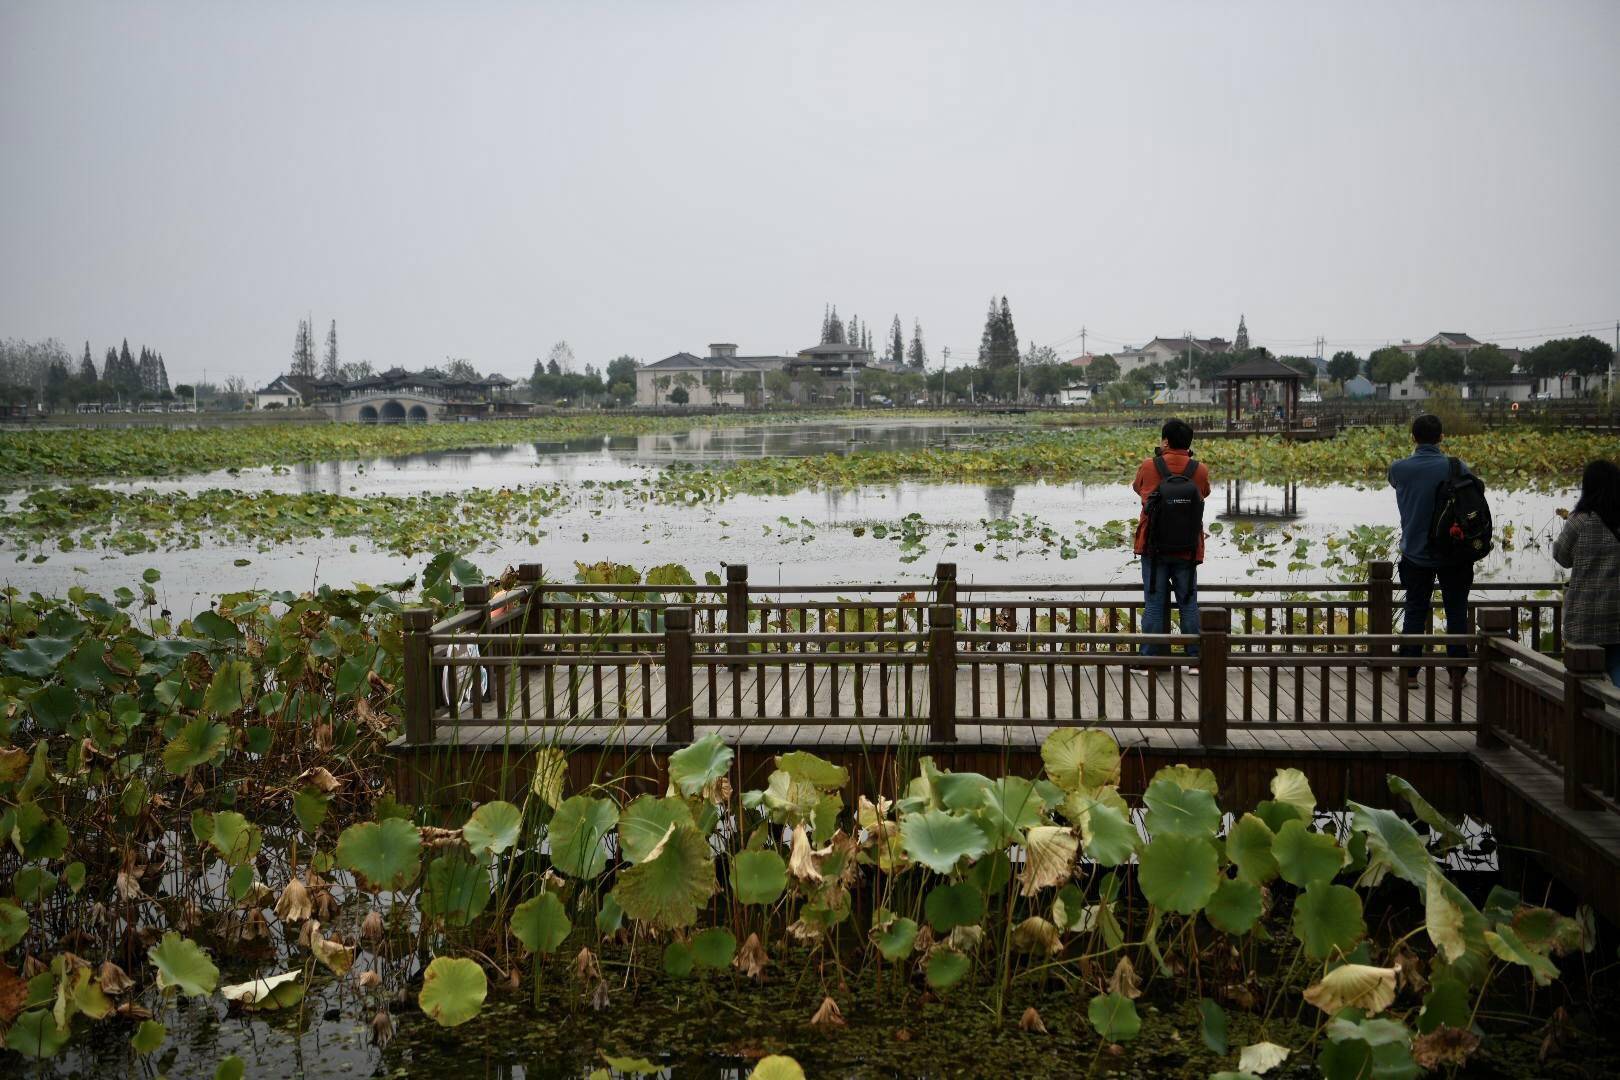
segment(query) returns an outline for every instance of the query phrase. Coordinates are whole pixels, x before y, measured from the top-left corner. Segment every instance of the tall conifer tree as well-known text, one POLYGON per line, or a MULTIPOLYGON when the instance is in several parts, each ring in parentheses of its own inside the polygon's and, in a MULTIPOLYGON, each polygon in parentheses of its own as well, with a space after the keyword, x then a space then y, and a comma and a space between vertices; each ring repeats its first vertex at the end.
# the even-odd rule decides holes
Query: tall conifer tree
POLYGON ((97 382, 97 373, 92 358, 89 344, 86 340, 83 355, 81 360, 78 377, 87 387, 97 382))
POLYGON ((328 380, 336 380, 340 378, 340 368, 336 327, 334 318, 330 324, 326 342, 321 373, 322 378, 328 380))

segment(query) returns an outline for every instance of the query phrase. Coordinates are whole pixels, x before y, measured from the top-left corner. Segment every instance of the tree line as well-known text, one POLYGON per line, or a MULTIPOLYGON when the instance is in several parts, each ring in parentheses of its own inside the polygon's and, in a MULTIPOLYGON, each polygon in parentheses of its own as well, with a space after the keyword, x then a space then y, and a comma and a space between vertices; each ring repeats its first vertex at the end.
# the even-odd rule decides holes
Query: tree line
POLYGON ((33 343, 19 339, 0 340, 0 402, 7 404, 42 404, 52 408, 83 402, 135 402, 172 400, 177 396, 170 384, 162 353, 143 345, 136 356, 125 338, 120 347, 108 347, 98 370, 88 340, 77 360, 61 341, 51 338, 33 343))
POLYGON ((1542 379, 1600 375, 1609 369, 1616 355, 1612 345, 1588 334, 1578 337, 1551 339, 1521 353, 1518 360, 1494 343, 1481 344, 1466 353, 1437 343, 1429 345, 1412 354, 1398 346, 1387 346, 1374 351, 1364 361, 1348 350, 1335 353, 1327 365, 1327 376, 1342 388, 1348 381, 1362 375, 1376 385, 1389 387, 1415 374, 1418 382, 1428 388, 1505 380, 1514 374, 1516 366, 1521 375, 1542 379))

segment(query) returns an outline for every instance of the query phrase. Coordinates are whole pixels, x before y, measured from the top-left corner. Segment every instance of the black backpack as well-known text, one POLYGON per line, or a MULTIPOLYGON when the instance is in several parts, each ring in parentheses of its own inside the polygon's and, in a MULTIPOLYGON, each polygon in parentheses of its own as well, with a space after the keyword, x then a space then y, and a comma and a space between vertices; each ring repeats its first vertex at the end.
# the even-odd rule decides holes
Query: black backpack
POLYGON ((1482 482, 1476 477, 1464 473, 1458 458, 1449 457, 1449 476, 1438 485, 1429 535, 1430 550, 1440 559, 1457 564, 1476 562, 1486 557, 1493 548, 1492 519, 1482 482))
POLYGON ((1147 522, 1145 553, 1159 555, 1195 552, 1203 534, 1204 501, 1195 480, 1198 462, 1190 456, 1182 473, 1173 473, 1161 455, 1155 454, 1153 461, 1161 482, 1147 497, 1145 507, 1147 522))

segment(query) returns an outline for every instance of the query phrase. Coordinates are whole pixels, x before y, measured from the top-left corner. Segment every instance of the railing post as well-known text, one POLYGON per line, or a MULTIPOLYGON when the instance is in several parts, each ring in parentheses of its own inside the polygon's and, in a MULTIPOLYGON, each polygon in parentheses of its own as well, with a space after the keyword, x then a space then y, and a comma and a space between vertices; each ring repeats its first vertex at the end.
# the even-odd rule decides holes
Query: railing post
POLYGON ((954 608, 957 602, 957 565, 953 562, 949 563, 941 562, 936 565, 935 584, 938 604, 949 606, 954 608))
MULTIPOLYGON (((746 564, 728 564, 726 568, 726 591, 725 596, 727 618, 726 629, 729 634, 746 634, 748 630, 748 568, 746 564)), ((734 640, 728 642, 727 651, 734 657, 740 657, 748 652, 746 643, 734 640)), ((742 665, 733 665, 733 671, 742 665)))
POLYGON ((929 607, 929 658, 928 663, 930 742, 955 742, 956 698, 956 673, 955 608, 942 603, 929 607))
POLYGON ((1228 608, 1205 608, 1200 613, 1199 648, 1199 741, 1204 746, 1224 746, 1227 742, 1227 712, 1226 692, 1231 614, 1228 608))
POLYGON ((1476 745, 1481 748, 1496 748, 1504 745, 1496 731, 1504 724, 1507 696, 1506 680, 1495 672, 1495 665, 1505 659, 1496 651, 1495 640, 1508 638, 1513 621, 1512 611, 1505 608, 1483 608, 1478 611, 1477 624, 1480 643, 1476 660, 1478 672, 1476 745))
MULTIPOLYGON (((518 582, 527 589, 524 617, 521 621, 521 632, 525 634, 541 633, 543 620, 543 569, 540 563, 523 563, 518 568, 518 582)), ((526 653, 530 650, 526 644, 522 651, 526 653)))
MULTIPOLYGON (((471 584, 463 587, 462 596, 464 610, 479 612, 480 618, 472 625, 472 632, 476 634, 486 633, 489 628, 491 608, 489 602, 491 591, 489 584, 471 584)), ((493 680, 493 668, 487 668, 480 664, 460 669, 469 677, 469 691, 471 695, 471 715, 477 719, 483 719, 484 686, 486 678, 493 680)), ((478 655, 482 656, 486 650, 493 650, 492 646, 474 645, 478 655)))
POLYGON ((668 607, 664 613, 665 636, 663 653, 666 736, 670 743, 689 744, 694 740, 692 714, 693 684, 691 626, 692 612, 689 607, 668 607))
MULTIPOLYGON (((1372 635, 1391 635, 1394 631, 1394 564, 1385 560, 1369 562, 1367 587, 1368 609, 1368 633, 1372 635)), ((1394 649, 1387 643, 1375 643, 1368 650, 1372 656, 1389 657, 1394 649)))
POLYGON ((1565 670, 1564 681, 1563 736, 1561 741, 1565 805, 1573 809, 1596 809, 1596 803, 1587 795, 1582 782, 1586 772, 1586 763, 1592 748, 1589 725, 1584 714, 1588 703, 1585 680, 1606 677, 1603 648, 1597 646, 1581 645, 1566 645, 1563 660, 1565 670))
POLYGON ((434 697, 431 672, 431 651, 428 634, 433 623, 433 610, 426 608, 410 608, 402 612, 404 721, 406 743, 414 745, 428 745, 434 741, 434 697))

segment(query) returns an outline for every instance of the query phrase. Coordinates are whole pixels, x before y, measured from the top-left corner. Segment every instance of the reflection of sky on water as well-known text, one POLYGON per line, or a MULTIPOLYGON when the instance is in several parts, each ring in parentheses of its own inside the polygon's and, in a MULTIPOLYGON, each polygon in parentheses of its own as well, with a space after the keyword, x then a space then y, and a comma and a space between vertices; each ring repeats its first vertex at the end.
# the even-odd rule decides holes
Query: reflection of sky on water
MULTIPOLYGON (((573 578, 573 561, 613 560, 643 567, 671 562, 720 573, 725 562, 748 563, 753 581, 764 584, 927 580, 935 561, 955 561, 965 582, 1136 582, 1140 571, 1125 547, 1084 551, 1063 560, 1056 545, 987 539, 985 519, 1005 520, 1020 534, 1026 515, 1066 536, 1136 516, 1140 502, 1123 477, 1120 483, 925 484, 913 482, 767 496, 738 496, 713 504, 678 505, 643 503, 617 491, 587 493, 545 522, 549 534, 535 547, 508 540, 472 557, 490 572, 524 561, 541 561, 552 580, 573 578), (915 561, 903 562, 896 524, 913 513, 932 529, 915 561), (872 525, 889 525, 891 536, 878 540, 872 525)), ((124 485, 183 491, 225 487, 258 490, 406 493, 635 477, 676 461, 689 462, 971 444, 987 424, 908 422, 886 425, 841 423, 600 438, 359 462, 329 462, 124 485)), ((0 582, 55 593, 78 583, 104 592, 133 582, 147 566, 160 569, 169 601, 179 611, 202 597, 251 586, 302 590, 315 584, 403 580, 428 560, 379 554, 366 543, 341 538, 294 543, 271 551, 223 545, 126 557, 81 551, 53 555, 44 565, 16 564, 0 572, 0 582)), ((1288 552, 1244 553, 1232 540, 1233 529, 1251 527, 1271 536, 1312 541, 1311 562, 1319 563, 1327 554, 1322 542, 1361 525, 1395 525, 1394 495, 1383 487, 1344 485, 1303 487, 1217 482, 1205 515, 1226 530, 1209 541, 1204 580, 1321 581, 1338 575, 1318 570, 1287 574, 1288 552), (1277 568, 1259 568, 1262 556, 1275 560, 1277 568)), ((1557 507, 1572 503, 1569 493, 1494 492, 1491 496, 1496 521, 1514 526, 1515 551, 1495 553, 1480 569, 1481 578, 1541 582, 1559 577, 1548 552, 1557 507)))

